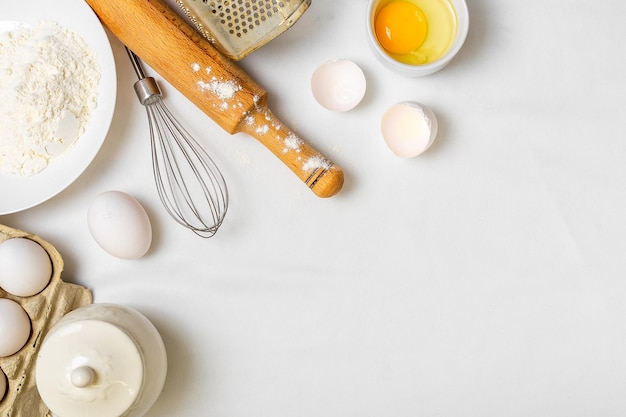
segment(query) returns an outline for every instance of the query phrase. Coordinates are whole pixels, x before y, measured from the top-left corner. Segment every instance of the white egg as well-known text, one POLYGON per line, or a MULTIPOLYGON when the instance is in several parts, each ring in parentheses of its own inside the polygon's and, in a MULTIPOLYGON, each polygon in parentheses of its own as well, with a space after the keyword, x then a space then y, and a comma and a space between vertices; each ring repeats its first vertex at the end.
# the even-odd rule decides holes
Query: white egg
POLYGON ((432 110, 425 106, 415 102, 402 102, 391 106, 384 114, 381 121, 381 127, 382 135, 388 147, 396 156, 404 158, 409 158, 417 156, 427 150, 432 144, 436 138, 438 127, 437 120, 432 110))
POLYGON ((0 400, 1 402, 6 393, 7 389, 7 383, 6 376, 2 370, 0 368, 0 400))
POLYGON ((343 112, 351 110, 359 104, 365 95, 366 87, 366 80, 362 70, 357 64, 349 60, 332 60, 326 62, 317 68, 314 72, 311 79, 311 90, 317 102, 325 108, 337 112, 343 112))
POLYGON ((30 319, 25 311, 19 304, 12 300, 4 298, 0 298, 0 336, 0 357, 10 356, 18 352, 26 343, 30 337, 31 329, 30 319))
POLYGON ((36 242, 27 238, 12 238, 0 243, 0 287, 9 293, 22 297, 26 297, 34 295, 42 291, 48 284, 52 275, 52 263, 48 254, 44 248, 36 242))
POLYGON ((113 256, 124 259, 136 259, 145 255, 150 247, 152 239, 152 230, 150 220, 143 206, 133 197, 126 193, 119 191, 108 191, 100 194, 94 198, 89 207, 87 217, 88 227, 92 236, 101 248, 113 256))

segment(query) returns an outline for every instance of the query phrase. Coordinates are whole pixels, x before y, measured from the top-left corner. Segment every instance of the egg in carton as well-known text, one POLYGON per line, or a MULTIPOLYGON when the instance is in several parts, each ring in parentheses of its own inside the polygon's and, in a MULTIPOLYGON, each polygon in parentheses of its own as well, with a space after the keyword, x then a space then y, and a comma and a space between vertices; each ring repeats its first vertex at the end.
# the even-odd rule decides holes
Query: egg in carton
MULTIPOLYGON (((90 290, 81 286, 63 282, 60 277, 64 264, 61 256, 54 246, 36 235, 0 224, 0 245, 7 240, 15 238, 24 238, 35 242, 41 246, 49 256, 52 267, 51 277, 45 288, 36 294, 24 297, 13 294, 0 287, 0 298, 10 299, 20 305, 27 314, 30 320, 31 328, 30 336, 24 346, 17 352, 8 356, 0 357, 1 379, 6 377, 6 391, 3 396, 0 391, 0 417, 38 417, 50 416, 49 410, 41 400, 37 389, 35 377, 35 367, 40 346, 48 330, 61 318, 69 312, 78 308, 92 303, 92 295, 90 290)), ((3 383, 0 379, 0 388, 3 383)))

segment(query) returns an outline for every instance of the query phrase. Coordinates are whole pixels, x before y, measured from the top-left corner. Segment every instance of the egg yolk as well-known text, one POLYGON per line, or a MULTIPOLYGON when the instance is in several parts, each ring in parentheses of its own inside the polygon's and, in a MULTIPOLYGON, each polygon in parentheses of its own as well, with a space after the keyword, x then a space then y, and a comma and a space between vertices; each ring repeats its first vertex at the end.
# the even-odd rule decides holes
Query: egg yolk
POLYGON ((382 47, 390 53, 401 54, 407 54, 418 48, 425 40, 428 29, 426 18, 422 10, 412 3, 405 1, 396 1, 385 5, 378 13, 375 18, 375 30, 376 36, 382 47))

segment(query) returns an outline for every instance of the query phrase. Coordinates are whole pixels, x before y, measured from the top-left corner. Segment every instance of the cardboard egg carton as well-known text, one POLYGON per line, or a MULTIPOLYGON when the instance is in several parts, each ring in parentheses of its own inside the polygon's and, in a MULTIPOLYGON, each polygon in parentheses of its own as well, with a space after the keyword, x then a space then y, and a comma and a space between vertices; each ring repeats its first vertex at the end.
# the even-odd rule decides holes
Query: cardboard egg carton
POLYGON ((0 367, 7 378, 7 391, 4 398, 0 399, 0 417, 39 417, 50 416, 49 410, 41 400, 36 386, 35 375, 35 367, 38 353, 42 342, 47 332, 62 316, 75 309, 92 303, 92 295, 89 289, 73 284, 66 283, 61 280, 61 273, 64 265, 63 260, 57 250, 49 243, 34 234, 11 228, 0 224, 0 243, 11 238, 28 238, 40 244, 49 254, 52 264, 52 277, 46 288, 38 294, 27 297, 19 297, 8 293, 0 288, 0 298, 8 298, 20 304, 31 319, 31 334, 25 346, 19 352, 7 357, 0 357, 0 367))

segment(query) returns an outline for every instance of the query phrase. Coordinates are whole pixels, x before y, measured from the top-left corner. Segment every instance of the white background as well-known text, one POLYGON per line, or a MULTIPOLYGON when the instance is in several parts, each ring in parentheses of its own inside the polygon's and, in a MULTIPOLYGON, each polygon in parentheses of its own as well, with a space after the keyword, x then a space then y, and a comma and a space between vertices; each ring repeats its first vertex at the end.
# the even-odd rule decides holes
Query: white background
POLYGON ((96 302, 112 302, 134 307, 150 318, 165 339, 170 365, 164 392, 147 417, 243 417, 588 416, 622 416, 626 414, 626 222, 626 59, 624 51, 626 5, 623 1, 469 0, 470 30, 464 47, 448 68, 418 80, 395 75, 380 65, 366 45, 366 0, 315 0, 295 27, 239 63, 250 75, 270 92, 270 106, 283 122, 345 169, 346 184, 339 196, 319 200, 261 144, 242 134, 231 137, 164 82, 165 102, 209 149, 227 179, 232 202, 224 224, 215 237, 205 241, 174 223, 163 211, 153 185, 146 114, 133 92, 134 73, 121 43, 110 35, 118 71, 117 108, 109 134, 100 153, 81 177, 58 196, 34 208, 0 218, 1 223, 38 234, 59 249, 66 263, 62 279, 91 288, 96 302), (155 232, 152 248, 144 258, 132 261, 116 259, 99 248, 87 230, 86 212, 96 194, 115 189, 134 195, 147 209, 155 232), (390 154, 379 133, 380 118, 389 105, 413 99, 433 108, 441 129, 434 146, 416 159, 402 160, 390 154), (359 63, 368 80, 365 100, 349 113, 333 113, 316 104, 308 86, 312 72, 324 61, 340 57, 359 63))

